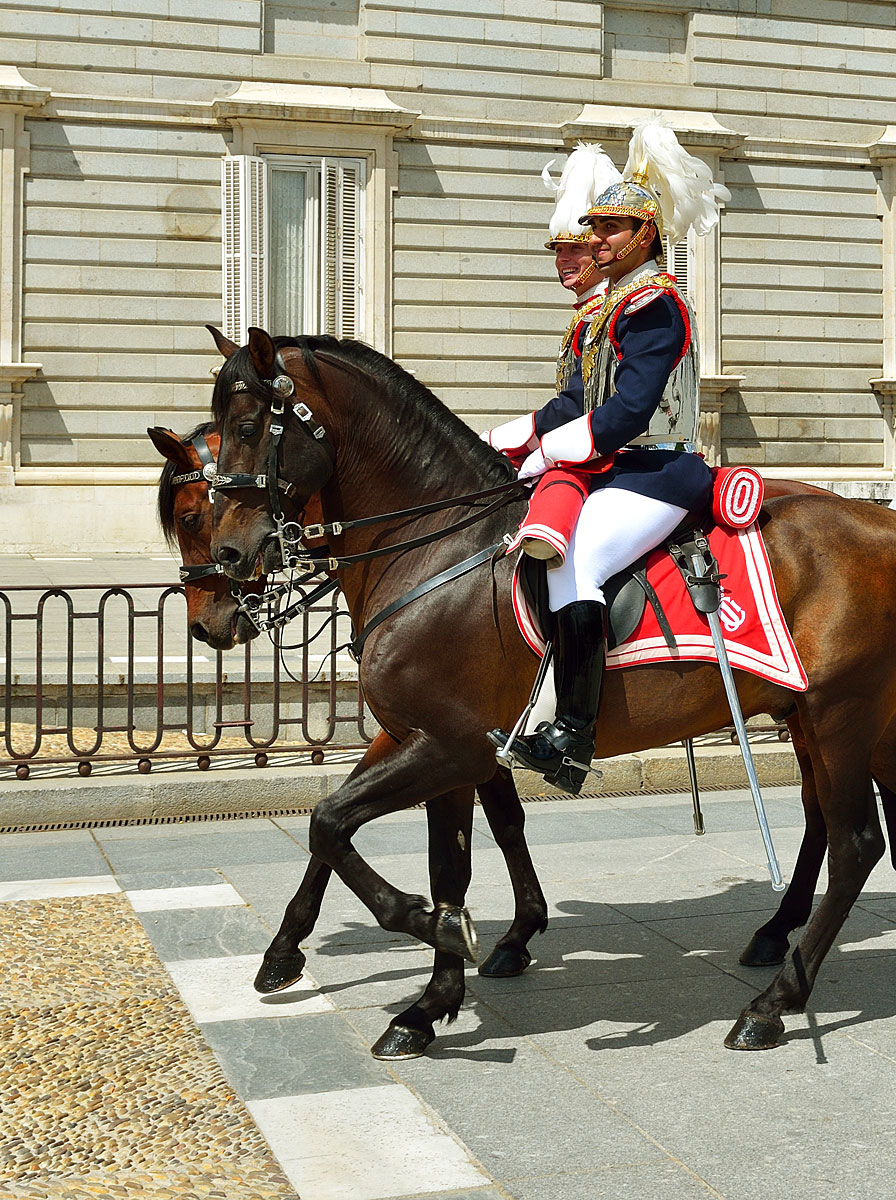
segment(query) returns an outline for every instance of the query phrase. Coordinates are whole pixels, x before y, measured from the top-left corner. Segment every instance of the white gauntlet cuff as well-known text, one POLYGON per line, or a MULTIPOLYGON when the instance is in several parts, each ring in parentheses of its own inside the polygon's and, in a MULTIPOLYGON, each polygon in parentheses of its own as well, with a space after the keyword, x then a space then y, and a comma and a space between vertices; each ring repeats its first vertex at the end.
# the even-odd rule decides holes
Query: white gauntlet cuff
POLYGON ((578 466, 599 456, 595 447, 590 422, 590 413, 584 415, 550 431, 541 438, 541 447, 545 457, 558 466, 578 466))
POLYGON ((531 451, 537 447, 538 441, 535 431, 535 413, 529 413, 481 433, 480 437, 495 449, 505 453, 531 451))

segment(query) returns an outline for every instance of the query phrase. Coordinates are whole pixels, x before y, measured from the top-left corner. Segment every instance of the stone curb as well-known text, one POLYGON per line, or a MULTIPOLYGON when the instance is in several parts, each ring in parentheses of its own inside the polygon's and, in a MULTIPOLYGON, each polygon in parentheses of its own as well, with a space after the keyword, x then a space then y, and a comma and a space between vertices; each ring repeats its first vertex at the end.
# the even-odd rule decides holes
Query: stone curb
MULTIPOLYGON (((341 786, 353 763, 220 770, 141 774, 0 781, 0 828, 11 829, 34 826, 141 820, 160 820, 230 814, 269 813, 298 808, 309 808, 341 786)), ((684 749, 668 747, 601 761, 601 780, 592 777, 583 789, 588 795, 613 794, 636 795, 667 791, 689 791, 690 787, 684 749)), ((746 772, 737 746, 697 746, 696 758, 699 787, 707 789, 747 788, 746 772)), ((752 747, 759 783, 765 786, 799 784, 797 761, 788 743, 756 743, 752 747)), ((567 798, 567 794, 549 786, 538 774, 518 770, 516 777, 520 795, 524 798, 567 798)))

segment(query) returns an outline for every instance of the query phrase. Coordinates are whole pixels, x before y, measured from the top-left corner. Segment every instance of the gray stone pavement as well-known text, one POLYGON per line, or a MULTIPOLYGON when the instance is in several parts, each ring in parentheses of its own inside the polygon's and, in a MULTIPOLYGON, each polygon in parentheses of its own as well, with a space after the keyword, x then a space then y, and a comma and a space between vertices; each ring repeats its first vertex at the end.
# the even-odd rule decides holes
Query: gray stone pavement
MULTIPOLYGON (((707 834, 692 835, 689 795, 549 800, 526 805, 528 839, 550 907, 550 929, 532 942, 536 961, 522 977, 497 982, 467 971, 467 1000, 456 1023, 441 1030, 425 1058, 398 1064, 373 1061, 368 1047, 428 980, 432 952, 402 936, 383 931, 338 880, 330 886, 317 927, 307 941, 308 978, 285 992, 262 1000, 248 983, 307 862, 307 817, 11 834, 0 839, 0 881, 0 896, 12 903, 39 880, 59 888, 123 889, 236 1092, 244 1100, 301 1200, 474 1200, 660 1200, 891 1199, 896 1168, 896 1000, 893 986, 896 898, 889 859, 878 865, 822 970, 807 1014, 787 1017, 784 1043, 774 1051, 744 1055, 723 1049, 723 1038, 742 1007, 769 981, 772 972, 741 967, 737 954, 775 906, 748 791, 739 789, 705 795, 707 834)), ((360 832, 356 845, 385 878, 411 891, 426 891, 425 815, 412 811, 381 820, 360 832)), ((512 900, 501 857, 477 809, 469 906, 486 951, 511 919, 512 900)), ((770 821, 785 874, 792 868, 802 831, 802 811, 795 787, 766 790, 770 821)), ((67 963, 56 960, 46 968, 64 979, 67 963)))

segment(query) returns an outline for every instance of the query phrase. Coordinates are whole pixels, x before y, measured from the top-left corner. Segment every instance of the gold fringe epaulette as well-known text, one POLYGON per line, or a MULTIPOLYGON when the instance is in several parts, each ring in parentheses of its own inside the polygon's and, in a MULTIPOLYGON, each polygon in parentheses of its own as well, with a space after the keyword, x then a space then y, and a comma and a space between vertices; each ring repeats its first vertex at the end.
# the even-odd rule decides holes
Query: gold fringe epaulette
POLYGON ((635 293, 649 288, 657 292, 678 292, 677 280, 671 275, 664 272, 655 275, 639 278, 622 287, 609 291, 599 310, 589 326, 585 339, 582 355, 582 369, 583 381, 586 385, 594 368, 600 337, 610 318, 627 298, 635 293))

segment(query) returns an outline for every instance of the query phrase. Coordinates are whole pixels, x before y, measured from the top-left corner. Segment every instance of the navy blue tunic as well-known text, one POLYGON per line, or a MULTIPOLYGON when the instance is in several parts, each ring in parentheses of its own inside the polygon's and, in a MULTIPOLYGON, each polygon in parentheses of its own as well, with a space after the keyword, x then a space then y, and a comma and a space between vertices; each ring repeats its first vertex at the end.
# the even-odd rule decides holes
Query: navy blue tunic
MULTIPOLYGON (((619 450, 611 470, 593 477, 592 488, 615 487, 629 490, 691 510, 700 508, 709 502, 712 485, 711 472, 700 455, 680 451, 652 449, 623 449, 629 442, 645 432, 658 406, 669 378, 687 343, 687 331, 677 303, 665 292, 632 313, 623 312, 616 321, 614 336, 621 353, 615 372, 613 393, 589 415, 595 447, 602 456, 619 450)), ((581 345, 586 328, 583 324, 576 349, 576 364, 567 386, 535 414, 535 430, 539 437, 584 414, 584 387, 581 368, 581 345)))

